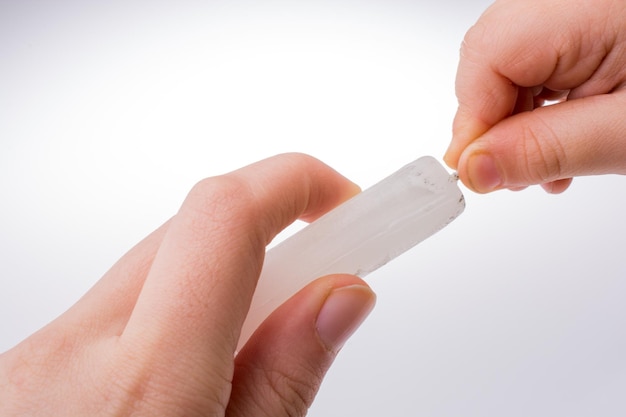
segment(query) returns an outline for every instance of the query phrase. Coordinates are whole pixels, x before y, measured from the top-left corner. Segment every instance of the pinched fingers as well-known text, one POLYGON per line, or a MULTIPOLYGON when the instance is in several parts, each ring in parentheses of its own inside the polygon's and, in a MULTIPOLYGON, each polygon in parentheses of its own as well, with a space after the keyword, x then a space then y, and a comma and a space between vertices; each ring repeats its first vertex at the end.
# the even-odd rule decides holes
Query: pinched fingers
MULTIPOLYGON (((565 189, 570 180, 554 173, 560 168, 542 162, 537 164, 518 160, 522 154, 534 158, 534 152, 520 152, 519 146, 535 147, 549 153, 563 144, 572 151, 570 136, 553 139, 552 133, 564 133, 552 109, 547 113, 540 111, 537 117, 516 115, 542 107, 547 102, 562 102, 554 108, 564 112, 561 119, 568 120, 570 108, 561 106, 565 100, 572 101, 598 95, 611 94, 619 90, 626 80, 626 22, 626 8, 622 0, 580 0, 575 2, 558 0, 549 1, 539 0, 499 0, 491 6, 468 32, 463 43, 457 76, 456 89, 459 106, 453 125, 453 138, 444 159, 452 167, 459 170, 460 177, 472 188, 482 191, 506 187, 507 182, 516 182, 515 188, 537 183, 542 178, 559 178, 559 182, 546 181, 546 189, 557 192, 565 189), (483 157, 483 163, 468 164, 469 154, 497 156, 496 166, 483 157), (507 138, 508 151, 492 141, 504 131, 522 136, 507 138), (505 178, 496 178, 496 168, 505 174, 541 166, 541 171, 511 175, 505 178), (483 178, 492 177, 482 184, 469 181, 478 171, 483 178), (506 120, 507 128, 498 128, 506 120), (476 172, 465 172, 469 167, 476 172)), ((588 144, 579 146, 593 151, 601 139, 613 140, 614 136, 605 132, 613 128, 589 117, 581 110, 578 115, 587 125, 583 127, 579 121, 573 125, 586 132, 588 144)), ((589 171, 593 165, 596 172, 604 156, 590 154, 591 160, 584 160, 579 170, 583 172, 589 171)), ((603 108, 611 114, 621 113, 620 108, 603 108)), ((596 111, 590 107, 589 113, 596 111)))
POLYGON ((478 192, 487 192, 504 188, 516 189, 535 184, 542 184, 546 191, 556 193, 563 191, 570 185, 571 177, 613 173, 626 174, 626 141, 623 134, 626 129, 626 120, 621 116, 626 108, 626 91, 566 102, 513 116, 495 126, 468 146, 461 155, 459 163, 459 176, 469 187, 478 192))

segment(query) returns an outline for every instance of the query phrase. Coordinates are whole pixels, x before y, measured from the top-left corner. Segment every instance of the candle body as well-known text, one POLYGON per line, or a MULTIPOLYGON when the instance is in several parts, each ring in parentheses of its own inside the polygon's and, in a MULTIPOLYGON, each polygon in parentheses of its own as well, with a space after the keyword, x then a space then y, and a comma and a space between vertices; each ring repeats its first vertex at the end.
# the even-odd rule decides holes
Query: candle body
POLYGON ((457 217, 464 209, 465 205, 463 196, 454 177, 434 158, 426 156, 416 160, 332 210, 267 252, 264 264, 240 338, 238 350, 242 347, 261 322, 276 308, 308 283, 322 276, 335 273, 347 273, 363 277, 398 256, 444 227, 457 217))

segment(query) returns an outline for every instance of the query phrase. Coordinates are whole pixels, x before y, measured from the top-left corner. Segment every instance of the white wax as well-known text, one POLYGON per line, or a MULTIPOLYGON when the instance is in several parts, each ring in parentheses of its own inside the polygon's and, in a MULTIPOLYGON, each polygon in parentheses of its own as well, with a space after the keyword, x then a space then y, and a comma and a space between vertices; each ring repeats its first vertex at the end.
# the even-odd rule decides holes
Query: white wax
POLYGON ((442 165, 432 157, 427 156, 418 159, 332 210, 267 252, 263 268, 248 315, 243 326, 237 351, 239 351, 259 325, 272 311, 307 284, 320 277, 333 273, 348 273, 363 277, 398 256, 444 227, 458 216, 465 207, 463 195, 457 185, 456 177, 450 175, 442 165))

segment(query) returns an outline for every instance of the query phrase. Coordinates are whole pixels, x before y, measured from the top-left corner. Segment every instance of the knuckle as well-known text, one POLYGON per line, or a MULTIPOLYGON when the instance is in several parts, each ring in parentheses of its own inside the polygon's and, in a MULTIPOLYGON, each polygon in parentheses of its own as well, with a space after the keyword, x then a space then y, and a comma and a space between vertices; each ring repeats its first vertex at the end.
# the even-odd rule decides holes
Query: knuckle
POLYGON ((202 180, 192 187, 179 212, 188 224, 189 229, 193 230, 202 235, 208 235, 207 232, 216 233, 222 232, 231 235, 239 230, 251 230, 256 221, 255 210, 256 203, 252 192, 248 184, 235 176, 223 175, 202 180))
POLYGON ((316 158, 312 156, 305 153, 295 152, 289 152, 280 154, 275 157, 299 165, 320 164, 321 162, 316 158))
POLYGON ((567 154, 559 136, 552 126, 540 117, 536 117, 535 123, 529 124, 524 124, 522 132, 522 137, 520 143, 522 147, 521 152, 523 156, 523 165, 522 163, 523 175, 527 183, 542 183, 558 179, 562 177, 567 158, 567 154))
POLYGON ((271 384, 272 389, 278 399, 279 406, 285 411, 286 415, 293 416, 300 416, 305 414, 313 399, 312 392, 313 388, 308 380, 304 378, 300 378, 296 375, 284 372, 276 371, 271 371, 268 376, 268 380, 271 384))
POLYGON ((312 403, 323 376, 323 372, 303 364, 293 367, 249 367, 246 371, 247 375, 251 374, 256 382, 253 389, 257 390, 251 397, 258 398, 257 406, 263 411, 264 415, 304 416, 312 403))
POLYGON ((251 199, 250 187, 243 181, 234 176, 228 175, 222 175, 204 179, 195 184, 189 192, 185 201, 185 205, 201 214, 209 213, 213 214, 217 213, 223 213, 225 208, 227 213, 232 213, 244 207, 244 202, 251 199))
POLYGON ((191 386, 188 381, 189 375, 175 372, 160 359, 158 353, 148 358, 144 355, 138 356, 138 352, 128 348, 119 350, 115 356, 104 369, 102 380, 109 382, 101 388, 100 396, 107 399, 106 406, 107 415, 179 415, 182 410, 189 416, 197 416, 206 415, 208 409, 222 416, 226 408, 231 380, 217 373, 211 373, 210 383, 199 383, 195 386, 191 386))
POLYGON ((461 57, 472 60, 476 54, 481 55, 482 48, 481 46, 486 42, 488 34, 488 29, 480 19, 472 26, 467 31, 462 41, 460 51, 461 57))

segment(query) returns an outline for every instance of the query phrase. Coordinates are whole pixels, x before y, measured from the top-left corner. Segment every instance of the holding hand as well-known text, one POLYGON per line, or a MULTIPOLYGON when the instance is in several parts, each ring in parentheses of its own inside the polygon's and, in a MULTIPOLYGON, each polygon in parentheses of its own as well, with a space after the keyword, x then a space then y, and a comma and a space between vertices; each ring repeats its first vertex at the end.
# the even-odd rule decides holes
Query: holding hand
POLYGON ((358 187, 312 157, 294 154, 271 158, 220 177, 206 179, 195 186, 176 215, 125 255, 78 303, 58 319, 0 357, 0 416, 121 416, 128 415, 177 416, 302 416, 308 409, 324 375, 342 345, 374 306, 375 296, 362 279, 347 275, 327 276, 312 283, 274 312, 261 326, 235 358, 236 343, 262 266, 265 248, 272 238, 295 219, 313 220, 359 191, 358 187))
POLYGON ((566 190, 574 176, 614 173, 626 174, 626 24, 626 3, 622 0, 499 0, 489 8, 468 32, 462 46, 456 84, 459 107, 454 121, 452 141, 445 157, 446 162, 458 171, 461 180, 474 191, 485 192, 503 188, 519 189, 532 184, 542 184, 547 191, 557 193, 566 190), (546 100, 559 101, 557 105, 542 107, 546 100))

